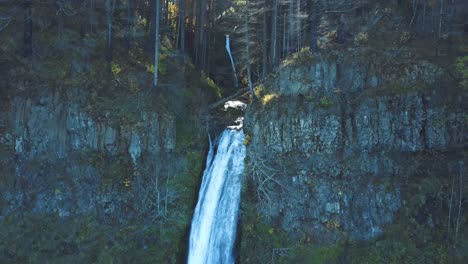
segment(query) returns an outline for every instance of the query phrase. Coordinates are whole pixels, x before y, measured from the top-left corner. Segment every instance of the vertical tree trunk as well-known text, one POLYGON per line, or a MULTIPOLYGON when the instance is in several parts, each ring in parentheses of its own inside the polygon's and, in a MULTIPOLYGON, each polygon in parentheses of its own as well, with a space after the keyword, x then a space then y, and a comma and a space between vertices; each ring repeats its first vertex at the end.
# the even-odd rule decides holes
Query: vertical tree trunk
POLYGON ((258 100, 253 89, 252 79, 251 78, 251 70, 250 55, 250 51, 249 46, 250 46, 248 21, 248 0, 247 2, 247 6, 245 12, 245 36, 247 63, 247 76, 249 88, 250 91, 254 100, 254 101, 258 101, 258 100))
POLYGON ((464 164, 461 160, 459 163, 459 174, 460 178, 459 183, 459 196, 458 211, 455 229, 455 239, 454 243, 456 243, 458 238, 459 229, 460 223, 460 219, 462 215, 461 213, 463 200, 463 178, 464 164))
POLYGON ((196 34, 195 53, 195 64, 200 67, 203 68, 202 61, 203 63, 203 49, 205 37, 205 31, 204 33, 205 27, 206 5, 206 0, 201 0, 200 3, 199 10, 199 14, 197 17, 196 26, 197 30, 196 34))
POLYGON ((267 16, 267 1, 269 0, 264 0, 263 7, 263 18, 262 25, 263 23, 262 42, 262 47, 263 51, 262 58, 262 79, 263 81, 266 77, 268 64, 267 66, 267 63, 267 16))
POLYGON ((412 5, 413 13, 411 21, 409 27, 411 28, 416 17, 418 6, 418 0, 412 0, 412 5))
POLYGON ((166 26, 169 22, 169 0, 165 0, 165 4, 164 11, 165 11, 164 16, 164 24, 166 24, 166 26))
POLYGON ((286 13, 284 9, 288 8, 287 7, 283 7, 283 33, 282 31, 283 36, 281 44, 281 58, 284 58, 286 55, 286 51, 288 46, 287 42, 288 34, 288 29, 287 24, 288 26, 288 21, 286 18, 286 13))
POLYGON ((276 64, 277 58, 277 28, 278 8, 278 0, 274 0, 273 7, 272 24, 271 39, 270 37, 271 44, 270 49, 271 47, 270 54, 270 63, 273 68, 276 64))
POLYGON ((443 13, 443 9, 444 1, 442 0, 440 0, 440 4, 439 19, 439 23, 438 38, 441 39, 442 35, 442 27, 443 13))
POLYGON ((179 28, 178 39, 178 47, 182 53, 184 52, 185 48, 185 7, 186 5, 185 0, 179 0, 179 23, 178 30, 179 28))
POLYGON ((24 57, 28 58, 32 56, 33 51, 32 50, 32 0, 26 0, 24 4, 24 23, 23 44, 23 49, 24 57))
POLYGON ((155 25, 155 1, 153 0, 149 0, 151 1, 148 1, 144 8, 146 9, 146 17, 145 34, 146 48, 149 52, 153 50, 154 45, 155 25))
POLYGON ((95 17, 95 13, 94 0, 90 0, 90 5, 89 10, 90 8, 89 15, 89 19, 90 33, 93 33, 93 26, 96 20, 95 17))
POLYGON ((112 36, 112 21, 113 11, 115 0, 106 0, 106 9, 107 29, 107 44, 106 59, 109 64, 112 60, 112 52, 113 47, 112 36))
POLYGON ((292 50, 294 46, 294 42, 293 40, 295 35, 294 32, 295 27, 294 10, 294 0, 289 0, 288 17, 288 27, 287 40, 286 55, 290 55, 292 50))
POLYGON ((422 31, 424 34, 425 30, 426 16, 426 1, 423 1, 423 10, 422 25, 422 31))
POLYGON ((302 23, 301 18, 302 20, 301 9, 301 0, 297 0, 296 7, 296 27, 297 41, 296 39, 297 50, 299 52, 302 47, 302 43, 301 45, 302 39, 302 23))
POLYGON ((310 17, 310 21, 311 39, 310 49, 314 52, 318 52, 318 47, 317 43, 318 39, 318 31, 317 33, 318 27, 318 21, 319 23, 318 16, 318 10, 319 6, 317 1, 314 6, 313 1, 312 1, 308 3, 310 4, 309 10, 310 9, 309 13, 310 17))
POLYGON ((155 0, 155 22, 154 20, 155 26, 155 40, 154 61, 154 74, 153 89, 156 90, 158 83, 158 73, 159 53, 159 39, 160 27, 159 29, 160 23, 160 17, 161 9, 160 4, 161 6, 161 0, 155 0))
POLYGON ((124 41, 124 45, 128 52, 129 49, 130 51, 131 45, 132 36, 133 16, 133 9, 132 0, 127 0, 127 6, 126 10, 127 12, 126 27, 124 41))
POLYGON ((448 216, 447 229, 447 242, 450 243, 450 238, 451 220, 452 204, 453 200, 454 192, 455 176, 453 176, 452 180, 452 184, 450 197, 449 208, 448 216))

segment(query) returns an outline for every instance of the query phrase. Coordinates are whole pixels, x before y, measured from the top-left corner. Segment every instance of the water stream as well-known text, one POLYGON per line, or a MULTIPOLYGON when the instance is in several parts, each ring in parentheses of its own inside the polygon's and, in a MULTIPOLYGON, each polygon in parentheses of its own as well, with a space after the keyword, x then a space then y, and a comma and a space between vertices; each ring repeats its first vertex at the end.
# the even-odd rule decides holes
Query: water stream
POLYGON ((199 194, 199 198, 194 215, 191 229, 188 262, 189 264, 234 263, 233 250, 236 234, 241 187, 241 178, 244 168, 244 159, 246 154, 246 150, 243 143, 244 135, 243 131, 227 129, 223 132, 218 141, 216 154, 213 145, 210 140, 210 148, 199 194))

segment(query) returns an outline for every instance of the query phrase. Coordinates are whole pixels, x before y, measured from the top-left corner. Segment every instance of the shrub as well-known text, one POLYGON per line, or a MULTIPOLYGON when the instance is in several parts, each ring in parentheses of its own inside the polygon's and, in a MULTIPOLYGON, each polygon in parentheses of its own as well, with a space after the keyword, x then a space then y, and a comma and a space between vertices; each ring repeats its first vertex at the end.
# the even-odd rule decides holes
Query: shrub
POLYGON ((468 55, 466 56, 464 56, 456 58, 455 65, 455 70, 457 74, 460 79, 460 86, 465 89, 468 89, 468 55))
POLYGON ((409 32, 408 31, 404 31, 400 34, 400 38, 399 40, 400 44, 404 44, 408 43, 411 38, 411 36, 409 32))
POLYGON ((319 102, 319 106, 323 108, 327 108, 331 107, 333 103, 332 101, 329 97, 323 96, 324 97, 320 98, 319 102))
POLYGON ((120 66, 116 63, 112 63, 111 66, 111 70, 114 75, 118 75, 122 70, 120 66))
POLYGON ((368 42, 368 33, 366 32, 360 32, 354 37, 354 41, 355 45, 360 45, 367 44, 368 42))

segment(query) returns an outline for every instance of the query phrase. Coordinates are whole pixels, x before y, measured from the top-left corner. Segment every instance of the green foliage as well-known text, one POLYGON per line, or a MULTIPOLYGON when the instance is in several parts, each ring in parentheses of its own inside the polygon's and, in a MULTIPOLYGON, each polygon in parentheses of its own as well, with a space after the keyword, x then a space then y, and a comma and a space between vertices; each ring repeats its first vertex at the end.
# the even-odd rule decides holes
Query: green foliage
POLYGON ((443 241, 432 241, 422 244, 411 237, 412 232, 405 223, 391 225, 385 233, 383 237, 367 242, 352 242, 346 247, 347 257, 353 263, 402 263, 456 263, 454 258, 449 256, 449 249, 443 241))
POLYGON ((369 39, 368 33, 366 32, 359 32, 354 38, 354 44, 358 46, 362 45, 366 45, 368 43, 369 39))
POLYGON ((304 48, 303 48, 299 51, 294 53, 289 57, 284 59, 281 66, 284 67, 299 67, 317 62, 317 57, 315 57, 313 53, 310 51, 310 47, 306 47, 304 48))
MULTIPOLYGON (((161 62, 162 58, 161 59, 162 55, 160 56, 160 60, 158 64, 158 73, 163 75, 167 73, 167 69, 166 64, 164 64, 161 62)), ((155 70, 155 65, 153 64, 147 64, 146 67, 146 71, 151 74, 154 74, 155 70)))
POLYGON ((243 139, 243 144, 247 146, 249 143, 251 139, 250 135, 248 134, 246 134, 244 140, 243 139))
MULTIPOLYGON (((141 211, 139 217, 121 224, 107 219, 99 219, 94 215, 82 215, 63 218, 53 214, 36 214, 24 212, 19 215, 10 215, 0 222, 0 230, 8 230, 0 233, 0 263, 7 263, 161 263, 174 263, 182 260, 181 256, 186 252, 187 234, 195 204, 205 156, 204 150, 206 146, 202 143, 194 144, 202 141, 195 136, 196 132, 187 129, 185 135, 180 135, 179 139, 184 138, 178 150, 178 172, 171 175, 165 186, 178 197, 168 204, 168 214, 164 217, 154 219, 152 215, 141 211)), ((117 191, 123 194, 136 188, 131 180, 130 186, 126 186, 124 181, 126 176, 133 177, 131 161, 125 156, 116 158, 108 156, 103 152, 83 152, 79 158, 85 167, 91 166, 96 169, 105 177, 96 191, 105 192, 109 190, 117 191)), ((54 195, 62 195, 65 189, 57 188, 52 189, 54 195)), ((137 210, 138 203, 132 203, 133 210, 137 210)), ((145 177, 144 170, 138 177, 145 177)), ((97 205, 97 210, 103 210, 97 205)))
POLYGON ((122 70, 119 65, 120 64, 115 63, 111 63, 111 70, 114 75, 119 75, 119 74, 122 70))
POLYGON ((261 102, 263 106, 264 106, 274 101, 280 97, 278 93, 269 93, 271 94, 266 94, 262 97, 260 99, 261 102))
MULTIPOLYGON (((452 165, 444 162, 434 162, 434 159, 455 160, 452 156, 442 156, 450 154, 433 153, 429 156, 423 154, 411 157, 411 163, 418 166, 418 174, 407 177, 403 177, 400 191, 402 196, 401 208, 395 217, 394 222, 385 226, 383 234, 369 241, 353 240, 345 232, 335 244, 322 245, 319 237, 314 241, 305 234, 303 239, 298 242, 284 242, 280 247, 288 249, 284 254, 275 255, 275 263, 376 263, 465 263, 468 258, 468 231, 466 227, 467 212, 462 211, 460 219, 460 229, 457 241, 454 241, 455 226, 456 218, 452 207, 452 217, 451 240, 447 240, 448 203, 450 199, 451 178, 446 175, 452 165)), ((249 259, 249 263, 265 263, 259 258, 270 259, 273 245, 263 242, 269 229, 276 231, 281 229, 281 225, 267 224, 265 228, 261 228, 263 218, 256 215, 255 208, 246 201, 242 208, 243 234, 241 252, 242 260, 249 259), (254 251, 261 256, 257 259, 251 256, 254 251)), ((389 191, 393 192, 395 178, 385 180, 379 178, 379 184, 384 184, 389 191)), ((252 187, 247 186, 245 192, 251 193, 255 192, 252 187)), ((253 200, 249 195, 246 200, 253 200)))
POLYGON ((215 84, 213 80, 203 72, 202 71, 201 77, 203 84, 207 86, 212 95, 217 99, 221 98, 221 90, 219 86, 215 84))
POLYGON ((178 253, 184 248, 184 241, 175 239, 183 237, 184 228, 169 222, 164 224, 164 228, 144 224, 143 222, 113 225, 102 223, 92 216, 81 216, 65 218, 60 218, 54 215, 39 215, 25 214, 21 216, 10 216, 0 224, 1 229, 9 232, 0 232, 0 262, 5 263, 98 263, 102 264, 139 263, 174 263, 178 257, 178 253))
POLYGON ((241 263, 264 263, 266 259, 270 259, 272 250, 275 248, 285 248, 288 244, 288 240, 284 232, 279 228, 277 228, 264 220, 249 203, 244 203, 242 207, 241 224, 242 222, 241 252, 241 263))
POLYGON ((464 89, 468 89, 468 55, 466 56, 458 57, 456 58, 455 67, 456 72, 458 75, 460 79, 459 83, 462 88, 464 89))
POLYGON ((291 252, 291 257, 290 261, 296 263, 339 263, 340 258, 343 253, 343 247, 340 242, 335 244, 322 246, 309 246, 301 247, 297 248, 291 252))
POLYGON ((324 108, 330 108, 333 104, 333 103, 332 99, 326 96, 324 96, 320 98, 319 103, 319 107, 324 108))
POLYGON ((146 71, 151 74, 154 74, 155 70, 155 68, 154 64, 147 64, 146 67, 146 71))

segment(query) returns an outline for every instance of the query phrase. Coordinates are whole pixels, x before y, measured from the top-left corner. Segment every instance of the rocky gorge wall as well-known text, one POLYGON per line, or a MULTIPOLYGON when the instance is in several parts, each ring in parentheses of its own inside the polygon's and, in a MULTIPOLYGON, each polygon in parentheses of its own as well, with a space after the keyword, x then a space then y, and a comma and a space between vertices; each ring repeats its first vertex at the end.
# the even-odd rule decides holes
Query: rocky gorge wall
MULTIPOLYGON (((170 116, 161 116, 156 113, 142 113, 142 118, 145 122, 138 128, 116 126, 95 120, 87 113, 83 111, 74 99, 66 99, 62 95, 46 93, 36 100, 29 98, 15 98, 1 115, 2 125, 2 135, 0 139, 2 146, 2 174, 10 180, 7 186, 3 186, 2 196, 7 205, 3 207, 4 214, 17 209, 48 213, 56 212, 61 216, 90 212, 107 211, 113 214, 113 209, 123 214, 125 204, 132 197, 122 197, 117 190, 98 190, 99 184, 105 176, 92 164, 87 164, 95 153, 99 153, 111 159, 117 158, 126 160, 134 168, 128 168, 124 177, 119 179, 123 187, 125 181, 133 178, 133 174, 138 174, 142 164, 142 157, 152 164, 155 170, 175 147, 175 119, 170 116), (71 191, 76 188, 80 189, 78 193, 71 191)), ((67 97, 75 98, 81 95, 70 93, 67 97)))
MULTIPOLYGON (((350 50, 340 56, 313 56, 307 53, 299 55, 295 61, 285 64, 257 91, 262 97, 260 104, 250 106, 245 117, 245 131, 249 135, 248 154, 247 190, 257 190, 256 195, 246 194, 244 209, 254 206, 260 212, 258 217, 271 226, 271 234, 283 231, 290 244, 280 244, 271 247, 286 247, 290 249, 307 243, 326 244, 345 239, 372 239, 382 234, 387 226, 398 221, 399 217, 411 219, 423 226, 442 228, 447 222, 448 201, 450 194, 448 183, 460 174, 466 174, 466 108, 464 104, 467 95, 447 79, 448 73, 436 63, 423 59, 411 50, 387 50, 379 54, 361 49, 350 50)), ((243 230, 247 241, 251 230, 243 230)), ((251 224, 252 220, 244 215, 244 221, 251 224)))
POLYGON ((14 97, 2 105, 0 113, 0 215, 2 232, 0 262, 31 262, 49 259, 85 262, 113 260, 123 261, 127 258, 141 262, 172 259, 185 252, 185 234, 189 226, 205 153, 205 142, 195 140, 199 131, 188 124, 179 127, 176 117, 171 112, 143 107, 134 116, 125 113, 117 118, 113 111, 90 108, 90 94, 83 90, 71 88, 62 92, 46 88, 37 96, 14 97), (24 232, 30 233, 28 241, 21 237, 24 232), (134 254, 125 254, 130 249, 134 254), (139 252, 142 258, 138 260, 139 252))

